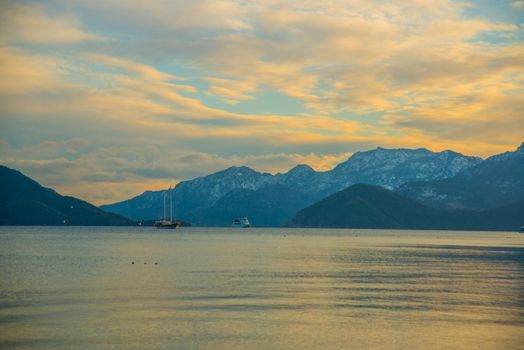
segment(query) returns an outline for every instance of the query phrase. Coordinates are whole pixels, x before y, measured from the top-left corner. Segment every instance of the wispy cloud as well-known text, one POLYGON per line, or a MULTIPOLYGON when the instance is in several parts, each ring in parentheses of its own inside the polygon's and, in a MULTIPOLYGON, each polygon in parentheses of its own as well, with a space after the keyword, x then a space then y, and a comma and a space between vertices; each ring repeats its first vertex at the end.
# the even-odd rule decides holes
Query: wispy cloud
POLYGON ((36 4, 27 5, 10 1, 6 1, 1 5, 0 20, 0 40, 5 42, 16 43, 50 44, 63 43, 74 43, 86 41, 108 40, 106 37, 92 33, 81 28, 75 15, 73 14, 64 14, 57 16, 49 16, 45 11, 45 6, 36 4))

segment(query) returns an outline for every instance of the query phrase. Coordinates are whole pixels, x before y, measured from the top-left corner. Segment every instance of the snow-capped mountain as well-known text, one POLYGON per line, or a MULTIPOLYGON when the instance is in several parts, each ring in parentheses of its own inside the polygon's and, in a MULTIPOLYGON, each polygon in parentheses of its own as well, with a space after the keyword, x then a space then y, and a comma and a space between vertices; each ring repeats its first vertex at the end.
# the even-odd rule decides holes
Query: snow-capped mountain
POLYGON ((374 150, 356 153, 346 161, 338 165, 332 170, 326 173, 325 186, 329 194, 342 190, 354 184, 363 183, 383 186, 389 189, 394 189, 404 183, 411 181, 431 180, 448 178, 472 166, 479 164, 482 160, 476 157, 470 157, 451 151, 446 151, 435 153, 425 149, 385 149, 380 147, 374 150))
POLYGON ((244 166, 239 167, 232 167, 204 177, 200 177, 189 181, 182 182, 176 186, 174 193, 174 198, 176 198, 176 207, 182 206, 185 211, 189 211, 208 207, 212 205, 230 191, 238 189, 255 190, 273 181, 273 176, 268 173, 261 173, 244 166))
POLYGON ((501 206, 524 199, 524 143, 513 152, 507 152, 490 157, 475 166, 467 168, 453 177, 431 181, 420 181, 406 183, 399 188, 398 192, 433 207, 451 209, 470 209, 481 210, 501 206))
MULTIPOLYGON (((210 207, 215 204, 218 200, 231 191, 239 189, 250 190, 255 190, 272 181, 273 175, 266 173, 260 173, 244 166, 240 167, 231 167, 207 176, 197 178, 179 183, 172 191, 174 211, 177 217, 181 218, 187 216, 187 214, 210 207)), ((136 220, 148 220, 162 217, 163 211, 163 197, 167 190, 147 191, 139 195, 128 200, 108 205, 101 206, 101 209, 111 212, 122 212, 124 216, 132 218, 136 220)))
MULTIPOLYGON (((435 153, 425 149, 390 149, 378 148, 370 151, 354 153, 348 160, 325 172, 317 172, 307 165, 298 165, 286 173, 273 175, 266 173, 261 173, 246 167, 232 167, 210 175, 179 183, 173 191, 174 205, 176 216, 183 219, 187 217, 199 217, 199 224, 206 225, 206 215, 211 215, 209 210, 228 193, 235 191, 226 198, 232 206, 236 198, 244 198, 242 191, 256 191, 256 200, 271 202, 271 208, 287 212, 283 217, 291 217, 298 208, 289 205, 289 198, 296 198, 296 193, 304 193, 304 201, 298 201, 302 206, 358 183, 374 184, 394 189, 408 181, 445 179, 481 162, 480 158, 466 156, 450 151, 435 153), (288 186, 293 193, 292 197, 287 198, 281 208, 274 198, 275 186, 288 186)), ((163 191, 148 191, 127 201, 101 206, 104 210, 116 213, 138 220, 152 219, 161 216, 163 205, 163 191)), ((280 223, 264 222, 264 225, 277 225, 280 223)), ((250 213, 237 213, 245 216, 250 213)), ((256 209, 256 204, 251 206, 256 209)))

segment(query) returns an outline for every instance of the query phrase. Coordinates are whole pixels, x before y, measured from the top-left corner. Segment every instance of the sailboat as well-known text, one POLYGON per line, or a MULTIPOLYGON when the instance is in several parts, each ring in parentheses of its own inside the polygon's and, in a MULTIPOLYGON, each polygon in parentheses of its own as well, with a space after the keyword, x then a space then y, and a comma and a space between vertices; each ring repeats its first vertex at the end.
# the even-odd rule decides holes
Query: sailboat
POLYGON ((170 186, 169 190, 170 202, 170 216, 169 221, 166 217, 166 200, 167 194, 165 191, 163 197, 164 203, 164 207, 163 218, 164 219, 155 221, 154 226, 157 228, 164 228, 175 229, 178 227, 178 223, 175 221, 173 221, 173 207, 172 194, 172 190, 170 186))

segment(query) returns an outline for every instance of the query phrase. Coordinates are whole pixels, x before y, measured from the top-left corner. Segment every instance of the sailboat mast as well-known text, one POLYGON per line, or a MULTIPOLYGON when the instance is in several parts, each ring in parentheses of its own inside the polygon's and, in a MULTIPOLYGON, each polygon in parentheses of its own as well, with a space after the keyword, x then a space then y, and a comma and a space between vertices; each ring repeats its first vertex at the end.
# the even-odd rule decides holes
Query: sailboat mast
POLYGON ((170 186, 170 221, 173 221, 173 209, 172 194, 172 190, 170 186))
POLYGON ((164 201, 163 205, 164 203, 163 219, 164 221, 166 218, 166 193, 164 192, 164 201))

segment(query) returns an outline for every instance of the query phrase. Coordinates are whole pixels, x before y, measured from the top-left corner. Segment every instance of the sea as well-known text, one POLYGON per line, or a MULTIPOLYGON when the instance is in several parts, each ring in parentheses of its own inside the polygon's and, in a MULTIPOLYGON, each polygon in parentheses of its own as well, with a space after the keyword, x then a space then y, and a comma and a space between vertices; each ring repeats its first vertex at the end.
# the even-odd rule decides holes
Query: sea
POLYGON ((162 230, 146 227, 0 227, 0 349, 418 349, 524 349, 524 234, 516 232, 477 232, 382 230, 257 228, 244 229, 222 228, 182 228, 175 230, 162 230))

